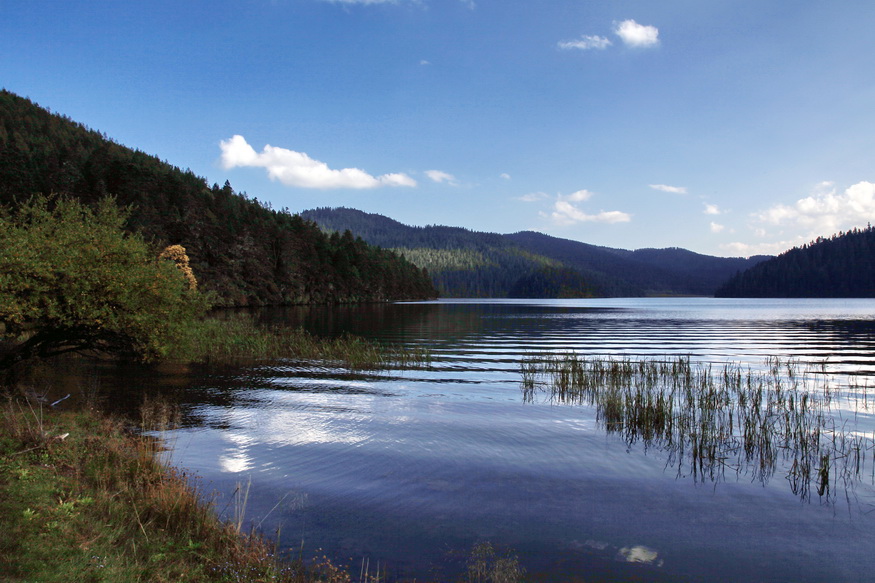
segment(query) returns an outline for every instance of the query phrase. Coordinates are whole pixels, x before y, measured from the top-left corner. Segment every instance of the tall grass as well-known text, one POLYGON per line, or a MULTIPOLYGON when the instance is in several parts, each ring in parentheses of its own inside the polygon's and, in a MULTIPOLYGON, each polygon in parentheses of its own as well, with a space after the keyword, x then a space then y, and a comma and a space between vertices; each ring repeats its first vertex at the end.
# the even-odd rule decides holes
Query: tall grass
MULTIPOLYGON (((90 411, 46 411, 19 399, 8 397, 0 405, 0 514, 3 524, 0 534, 0 571, 3 581, 144 581, 154 582, 249 581, 306 582, 319 580, 339 582, 345 579, 325 577, 299 562, 277 562, 274 546, 255 532, 242 532, 240 525, 219 521, 210 499, 185 473, 159 462, 160 441, 127 429, 128 423, 90 411)), ((171 421, 175 415, 160 404, 148 403, 142 416, 145 429, 171 421)))
POLYGON ((347 334, 334 338, 319 338, 301 328, 272 325, 258 325, 251 316, 239 314, 224 318, 207 318, 190 327, 171 350, 169 356, 173 359, 194 362, 223 362, 247 360, 282 359, 318 360, 331 362, 354 369, 377 369, 389 367, 409 368, 429 366, 432 357, 427 349, 419 347, 386 346, 363 338, 347 334))
POLYGON ((734 364, 695 363, 683 356, 664 360, 617 357, 582 357, 572 354, 525 358, 520 365, 522 398, 531 403, 543 391, 551 402, 594 406, 598 419, 608 432, 620 434, 629 445, 637 443, 665 448, 679 475, 690 475, 696 480, 723 480, 727 472, 748 474, 763 484, 772 478, 780 466, 787 469, 786 478, 794 494, 809 500, 814 493, 826 500, 834 499, 841 485, 846 493, 865 474, 868 463, 875 482, 875 435, 864 435, 850 429, 849 420, 840 418, 836 410, 869 411, 868 386, 852 382, 842 391, 832 384, 824 366, 803 368, 797 361, 768 358, 763 370, 757 371, 734 364))

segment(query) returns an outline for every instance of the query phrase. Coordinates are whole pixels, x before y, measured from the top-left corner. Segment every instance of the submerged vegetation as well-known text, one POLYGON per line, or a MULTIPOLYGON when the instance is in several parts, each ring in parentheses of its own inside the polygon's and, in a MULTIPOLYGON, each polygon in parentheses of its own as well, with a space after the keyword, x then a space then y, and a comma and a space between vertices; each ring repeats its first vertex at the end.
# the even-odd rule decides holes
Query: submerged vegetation
POLYGON ((518 557, 509 550, 500 553, 490 542, 481 542, 474 546, 470 557, 467 563, 467 583, 517 583, 522 581, 525 569, 519 565, 518 557))
POLYGON ((875 482, 875 435, 866 435, 853 430, 853 416, 875 407, 865 385, 850 384, 843 390, 832 383, 824 367, 802 369, 798 361, 769 358, 762 372, 731 363, 716 367, 708 363, 693 363, 688 356, 665 360, 610 357, 582 357, 571 355, 529 357, 521 363, 523 397, 530 403, 542 389, 554 403, 594 406, 599 420, 609 433, 619 434, 630 446, 637 443, 664 448, 679 476, 690 475, 696 481, 720 481, 728 474, 745 474, 765 484, 781 467, 786 469, 786 478, 793 493, 808 501, 816 493, 822 501, 834 501, 841 490, 849 496, 856 481, 868 473, 875 482), (841 416, 849 411, 851 419, 841 416))

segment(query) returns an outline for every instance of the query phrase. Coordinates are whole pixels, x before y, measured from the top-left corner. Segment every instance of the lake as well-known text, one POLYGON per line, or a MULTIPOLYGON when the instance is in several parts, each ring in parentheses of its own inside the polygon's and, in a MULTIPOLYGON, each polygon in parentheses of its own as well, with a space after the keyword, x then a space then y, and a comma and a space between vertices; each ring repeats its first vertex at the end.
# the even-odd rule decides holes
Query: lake
MULTIPOLYGON (((237 367, 169 369, 160 377, 136 381, 174 386, 184 412, 183 427, 165 433, 170 461, 200 476, 204 487, 218 491, 217 509, 230 515, 237 484, 249 490, 245 521, 272 535, 278 531, 280 547, 309 558, 319 550, 358 574, 364 561, 373 575, 377 564, 394 579, 455 580, 463 571, 473 545, 485 541, 517 555, 529 579, 543 581, 875 581, 875 496, 872 439, 875 423, 867 385, 875 385, 875 300, 660 299, 456 300, 357 307, 295 308, 258 312, 262 320, 294 322, 324 336, 350 332, 387 343, 427 347, 433 356, 429 367, 366 372, 292 360, 237 367), (556 400, 544 376, 530 399, 524 399, 522 361, 569 354, 659 360, 688 356, 693 365, 734 363, 756 374, 769 368, 766 358, 793 359, 806 393, 830 392, 831 439, 858 439, 856 470, 833 478, 827 493, 793 486, 792 452, 777 448, 775 467, 764 473, 738 449, 723 458, 716 478, 691 471, 682 451, 606 429, 603 412, 593 405, 556 400)), ((775 424, 779 415, 771 411, 763 423, 775 424)))

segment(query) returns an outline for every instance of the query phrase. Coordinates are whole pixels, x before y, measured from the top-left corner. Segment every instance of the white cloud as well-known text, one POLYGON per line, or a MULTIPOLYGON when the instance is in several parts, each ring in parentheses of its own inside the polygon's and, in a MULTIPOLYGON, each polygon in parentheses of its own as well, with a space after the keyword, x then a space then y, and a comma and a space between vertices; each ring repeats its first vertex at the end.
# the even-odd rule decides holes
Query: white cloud
POLYGON ((580 202, 588 200, 593 196, 592 192, 584 189, 580 190, 565 196, 560 195, 558 199, 574 202, 580 202))
POLYGON ((709 215, 719 215, 723 213, 717 205, 705 203, 705 207, 704 214, 709 215))
POLYGON ((678 194, 687 194, 687 188, 683 187, 673 186, 661 184, 650 184, 649 186, 650 188, 664 192, 678 194))
POLYGON ((722 246, 727 250, 740 255, 767 254, 778 254, 806 243, 820 236, 829 236, 843 230, 864 226, 875 219, 875 182, 860 181, 839 193, 831 182, 823 182, 815 186, 810 196, 798 200, 792 205, 778 204, 752 216, 756 224, 750 225, 756 238, 767 239, 774 235, 770 231, 778 230, 779 241, 753 243, 735 242, 722 246))
POLYGON ((237 167, 261 167, 266 169, 271 180, 277 180, 288 186, 318 189, 350 188, 355 189, 367 189, 385 186, 399 186, 414 187, 418 183, 404 173, 392 173, 375 177, 358 168, 330 169, 326 163, 310 158, 306 153, 265 145, 261 153, 256 152, 241 135, 235 135, 230 139, 219 143, 222 151, 221 161, 224 168, 229 169, 237 167))
POLYGON ((567 195, 558 195, 554 205, 554 210, 549 216, 556 223, 562 225, 569 225, 581 222, 598 222, 611 224, 631 221, 631 215, 620 211, 602 211, 596 214, 586 213, 573 203, 588 201, 594 194, 590 191, 583 189, 567 195))
POLYGON ((583 50, 594 50, 592 49, 602 50, 613 44, 608 38, 595 35, 585 35, 578 40, 568 41, 563 41, 558 43, 559 48, 566 50, 574 49, 583 50))
POLYGON ((563 200, 557 200, 554 206, 554 210, 550 216, 557 223, 563 225, 568 225, 580 222, 598 222, 611 224, 631 221, 631 215, 620 211, 602 211, 597 214, 590 214, 586 213, 567 201, 563 200))
POLYGON ((710 221, 710 229, 712 233, 719 233, 725 230, 725 226, 712 221, 711 223, 710 221))
POLYGON ((525 202, 535 202, 549 198, 549 195, 543 192, 535 192, 533 193, 529 193, 516 198, 525 202))
POLYGON ((629 19, 615 24, 614 32, 626 45, 634 47, 649 47, 657 45, 659 42, 658 36, 659 32, 656 27, 647 25, 641 25, 631 19, 629 19))
POLYGON ((502 173, 501 175, 500 173, 500 178, 507 180, 511 180, 511 176, 507 173, 502 173))
POLYGON ((422 66, 426 66, 431 65, 431 62, 427 60, 423 59, 424 60, 420 60, 419 64, 422 66))
POLYGON ((875 219, 875 183, 863 181, 849 187, 841 194, 837 193, 831 182, 818 184, 812 195, 798 200, 794 205, 776 205, 754 216, 757 220, 768 225, 786 225, 806 229, 808 236, 827 236, 848 228, 862 226, 875 219))
POLYGON ((452 175, 448 173, 438 170, 429 170, 424 172, 431 180, 437 183, 441 183, 445 182, 451 185, 456 185, 456 178, 452 175))
POLYGON ((376 177, 376 180, 380 182, 380 185, 393 186, 416 187, 417 183, 413 178, 403 173, 389 173, 376 177))

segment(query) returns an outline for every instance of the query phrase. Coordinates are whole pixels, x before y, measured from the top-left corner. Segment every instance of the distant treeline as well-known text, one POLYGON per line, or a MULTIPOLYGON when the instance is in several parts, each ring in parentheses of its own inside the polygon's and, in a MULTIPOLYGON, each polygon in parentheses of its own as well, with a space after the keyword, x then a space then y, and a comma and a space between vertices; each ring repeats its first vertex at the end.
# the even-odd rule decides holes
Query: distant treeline
POLYGON ((230 306, 357 302, 435 297, 437 293, 428 274, 392 251, 376 248, 347 233, 325 234, 315 223, 285 209, 277 211, 254 198, 235 192, 227 181, 221 187, 148 154, 124 146, 64 116, 51 113, 28 100, 5 90, 0 91, 0 204, 13 206, 37 193, 71 196, 89 204, 111 195, 120 205, 133 207, 128 228, 141 234, 158 248, 171 244, 183 244, 203 289, 217 292, 220 304, 230 306))
POLYGON ((736 272, 762 261, 764 256, 747 259, 712 257, 677 248, 630 251, 597 246, 532 232, 523 232, 505 235, 470 231, 462 228, 441 226, 414 227, 401 224, 387 217, 347 208, 319 208, 302 212, 303 216, 316 222, 329 231, 350 230, 370 243, 397 250, 413 263, 429 271, 443 297, 537 297, 542 298, 603 296, 712 295, 719 285, 736 272))
POLYGON ((737 274, 716 291, 718 297, 875 297, 875 230, 871 225, 866 228, 839 233, 829 238, 820 238, 808 244, 794 248, 773 259, 761 263, 746 271, 737 274))

